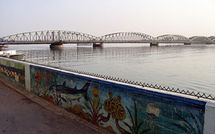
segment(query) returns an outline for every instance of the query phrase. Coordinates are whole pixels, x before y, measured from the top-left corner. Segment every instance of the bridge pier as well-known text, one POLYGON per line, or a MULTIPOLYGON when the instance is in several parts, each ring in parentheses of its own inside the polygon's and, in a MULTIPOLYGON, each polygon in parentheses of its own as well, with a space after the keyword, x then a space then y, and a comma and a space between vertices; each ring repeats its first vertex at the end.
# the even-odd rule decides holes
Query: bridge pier
POLYGON ((103 47, 103 42, 99 42, 101 43, 93 43, 93 47, 103 47))
POLYGON ((57 42, 51 43, 50 47, 51 49, 55 49, 58 48, 56 49, 63 48, 63 44, 62 41, 57 42))
POLYGON ((191 42, 185 42, 184 45, 191 45, 191 42))
POLYGON ((157 42, 152 42, 151 41, 150 46, 158 46, 160 44, 157 42))

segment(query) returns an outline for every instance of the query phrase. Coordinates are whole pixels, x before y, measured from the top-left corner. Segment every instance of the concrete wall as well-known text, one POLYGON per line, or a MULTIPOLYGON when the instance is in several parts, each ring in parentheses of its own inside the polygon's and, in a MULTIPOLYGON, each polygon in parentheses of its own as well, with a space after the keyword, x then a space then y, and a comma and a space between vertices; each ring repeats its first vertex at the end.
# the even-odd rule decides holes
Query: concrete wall
POLYGON ((22 87, 25 87, 25 64, 21 63, 17 61, 9 60, 2 58, 0 58, 0 76, 11 81, 12 82, 22 87))
POLYGON ((163 91, 131 85, 121 83, 75 73, 38 65, 26 63, 4 58, 0 58, 0 67, 9 68, 9 70, 17 69, 18 64, 18 69, 23 71, 23 66, 25 79, 24 86, 14 79, 15 77, 5 75, 5 71, 1 71, 0 75, 11 80, 21 86, 25 87, 25 89, 45 99, 50 102, 63 108, 85 119, 94 124, 107 129, 114 133, 121 133, 126 134, 131 133, 140 134, 144 133, 149 134, 165 134, 169 133, 174 134, 214 134, 215 130, 215 124, 213 123, 215 120, 215 103, 209 100, 197 99, 193 98, 193 97, 170 93, 163 91))

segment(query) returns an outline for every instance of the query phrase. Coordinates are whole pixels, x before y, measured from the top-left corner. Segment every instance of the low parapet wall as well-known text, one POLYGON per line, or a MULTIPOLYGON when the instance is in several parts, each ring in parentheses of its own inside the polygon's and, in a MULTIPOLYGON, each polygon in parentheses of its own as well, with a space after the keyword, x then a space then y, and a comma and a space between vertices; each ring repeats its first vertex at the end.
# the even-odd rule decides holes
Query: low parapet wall
POLYGON ((149 134, 180 134, 184 133, 197 134, 214 134, 215 130, 215 105, 214 101, 197 98, 196 97, 163 91, 156 89, 127 84, 114 81, 77 73, 29 63, 5 58, 0 58, 0 76, 10 80, 10 81, 43 98, 50 102, 59 106, 89 121, 96 125, 109 130, 110 132, 127 134, 129 133, 136 134, 140 134, 144 133, 149 134))

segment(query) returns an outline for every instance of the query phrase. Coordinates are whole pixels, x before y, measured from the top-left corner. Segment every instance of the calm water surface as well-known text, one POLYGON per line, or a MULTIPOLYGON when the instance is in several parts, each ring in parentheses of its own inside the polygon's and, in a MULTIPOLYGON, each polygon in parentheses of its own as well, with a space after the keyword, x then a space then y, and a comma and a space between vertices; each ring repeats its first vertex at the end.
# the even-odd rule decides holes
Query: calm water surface
POLYGON ((73 44, 67 45, 61 50, 50 50, 49 45, 33 45, 25 46, 27 45, 8 46, 11 50, 15 49, 20 52, 23 52, 27 54, 27 59, 31 61, 52 65, 63 68, 70 69, 75 69, 88 72, 96 73, 123 78, 130 80, 146 82, 152 84, 157 84, 165 86, 176 87, 176 88, 193 90, 215 95, 215 45, 198 45, 186 46, 182 45, 178 46, 166 46, 164 43, 163 46, 157 47, 150 47, 146 44, 105 44, 103 48, 81 47, 77 47, 73 44))

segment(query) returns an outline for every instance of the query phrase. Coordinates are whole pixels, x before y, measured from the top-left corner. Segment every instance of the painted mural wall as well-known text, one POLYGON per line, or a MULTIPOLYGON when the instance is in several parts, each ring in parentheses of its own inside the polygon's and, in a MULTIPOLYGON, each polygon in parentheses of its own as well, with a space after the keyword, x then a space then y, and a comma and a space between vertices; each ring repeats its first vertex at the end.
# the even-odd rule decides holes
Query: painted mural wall
POLYGON ((31 91, 37 95, 42 97, 47 100, 89 121, 114 133, 131 134, 203 134, 205 109, 205 102, 178 97, 154 92, 109 82, 90 78, 54 70, 30 65, 31 85, 31 91))
POLYGON ((25 87, 25 68, 24 64, 23 64, 16 62, 8 60, 2 59, 0 59, 0 76, 9 80, 22 87, 25 87))

